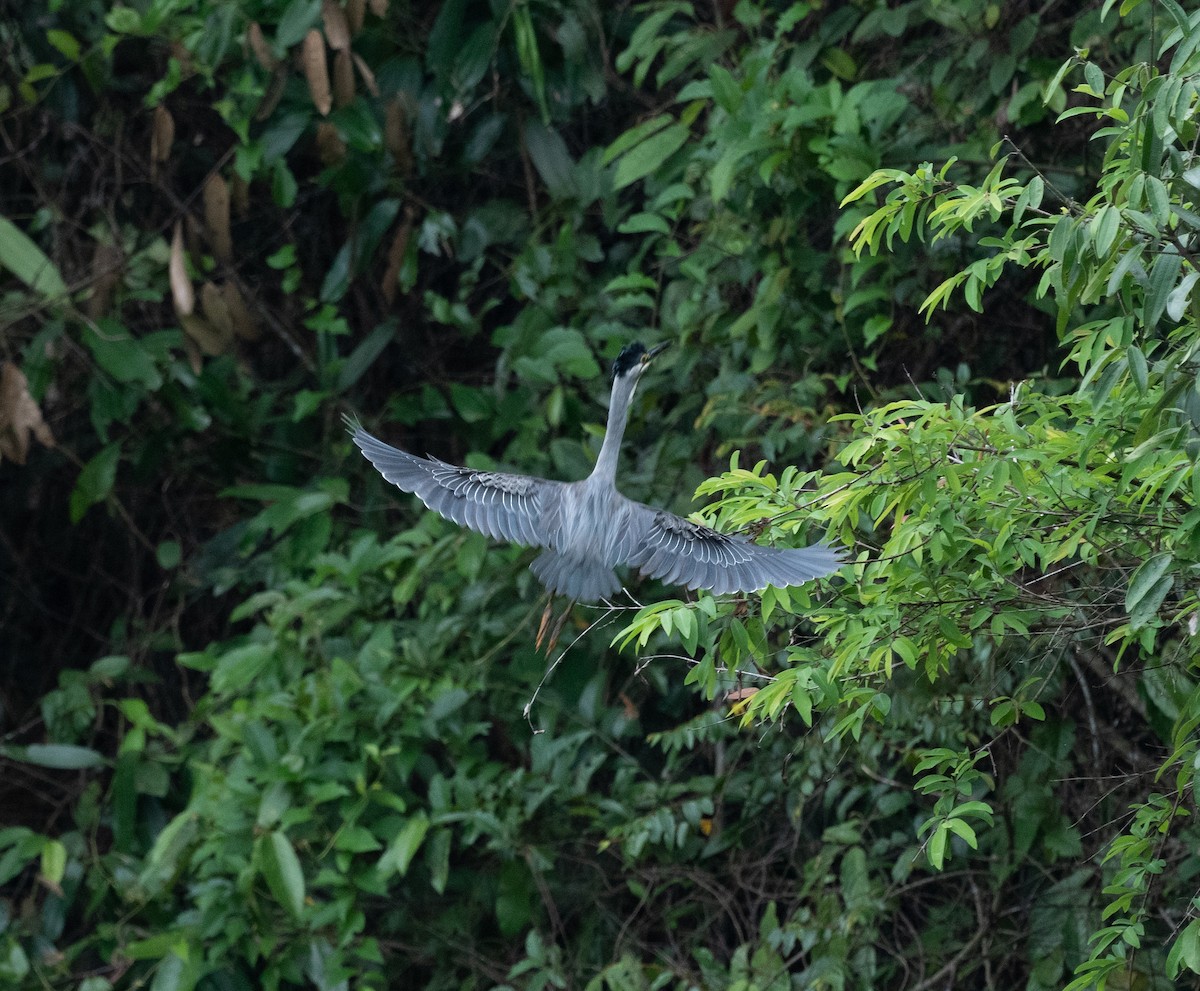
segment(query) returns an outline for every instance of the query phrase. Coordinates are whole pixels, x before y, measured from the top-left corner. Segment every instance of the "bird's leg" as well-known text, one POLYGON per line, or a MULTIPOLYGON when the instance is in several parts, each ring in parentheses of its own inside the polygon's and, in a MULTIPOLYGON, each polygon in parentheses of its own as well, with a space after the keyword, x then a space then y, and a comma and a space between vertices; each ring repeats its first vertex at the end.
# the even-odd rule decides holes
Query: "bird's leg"
POLYGON ((547 649, 547 655, 552 652, 556 644, 567 619, 569 616, 577 600, 572 599, 567 604, 555 625, 547 649))
POLYGON ((571 599, 551 629, 547 639, 547 631, 552 612, 553 596, 548 602, 541 621, 535 647, 540 650, 545 639, 546 643, 545 652, 547 656, 553 651, 567 619, 577 599, 571 599))
MULTIPOLYGON (((547 597, 547 603, 540 622, 535 644, 535 650, 540 650, 542 643, 547 631, 553 612, 553 593, 547 597)), ((549 653, 549 647, 546 652, 549 653)))

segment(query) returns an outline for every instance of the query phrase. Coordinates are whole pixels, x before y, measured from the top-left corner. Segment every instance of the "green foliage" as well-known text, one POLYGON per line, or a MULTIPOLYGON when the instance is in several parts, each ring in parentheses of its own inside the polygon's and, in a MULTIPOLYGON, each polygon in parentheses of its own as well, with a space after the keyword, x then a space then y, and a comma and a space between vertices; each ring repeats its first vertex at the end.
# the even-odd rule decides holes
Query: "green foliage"
MULTIPOLYGON (((743 720, 776 719, 793 706, 807 724, 822 707, 832 713, 825 737, 862 739, 872 721, 894 722, 896 703, 917 674, 950 705, 993 715, 962 727, 953 744, 919 751, 915 791, 938 799, 920 828, 930 866, 940 870, 956 837, 967 851, 983 850, 996 811, 993 775, 978 770, 1026 720, 1066 726, 1065 688, 1078 679, 1094 736, 1098 722, 1081 666, 1126 677, 1134 704, 1167 752, 1155 777, 1172 782, 1168 794, 1131 791, 1131 820, 1102 849, 1103 903, 1069 989, 1103 987, 1118 974, 1179 973, 1192 945, 1189 886, 1175 881, 1194 872, 1195 829, 1182 805, 1193 784, 1200 692, 1192 639, 1197 602, 1190 580, 1197 568, 1196 418, 1191 409, 1200 326, 1192 299, 1196 158, 1194 108, 1200 69, 1193 22, 1172 5, 1163 5, 1175 22, 1159 49, 1168 67, 1139 64, 1107 77, 1081 54, 1051 81, 1051 92, 1080 64, 1086 81, 1075 91, 1098 101, 1106 152, 1097 190, 1084 204, 1060 193, 1043 175, 1007 176, 1003 159, 979 183, 948 181, 951 166, 876 170, 843 199, 860 210, 850 237, 857 253, 876 253, 917 236, 930 242, 973 235, 988 252, 931 290, 921 307, 930 316, 959 289, 971 309, 988 312, 987 292, 1013 267, 1042 270, 1038 293, 1053 298, 1065 352, 1083 377, 1071 391, 1035 381, 1012 386, 1008 402, 976 409, 958 395, 950 401, 902 400, 845 419, 852 431, 837 456, 845 471, 828 474, 803 505, 843 539, 867 548, 854 564, 855 585, 823 605, 805 600, 802 613, 823 645, 771 649, 772 631, 765 627, 754 645, 719 632, 749 624, 723 610, 705 610, 713 636, 699 645, 711 690, 717 673, 773 656, 779 668, 747 704, 743 720), (862 209, 866 197, 890 186, 881 206, 862 209), (1147 927, 1162 912, 1170 922, 1151 937, 1147 927), (1049 192, 1060 202, 1056 212, 1043 202, 1049 192)), ((772 485, 733 470, 719 486, 730 492, 714 509, 786 520, 802 499, 778 499, 772 485)), ((642 613, 628 629, 645 642, 663 617, 642 613)), ((1033 849, 1027 817, 1014 852, 1023 857, 1033 849)), ((1078 836, 1055 844, 1059 854, 1078 855, 1078 836)), ((1085 106, 1064 111, 1059 122, 1093 112, 1085 106)))
POLYGON ((0 212, 6 350, 66 455, 38 448, 3 490, 6 623, 4 763, 20 818, 0 829, 0 974, 16 985, 86 987, 633 987, 982 985, 1051 988, 1163 982, 1200 969, 1195 823, 1197 547, 1195 19, 1167 0, 1070 10, 965 0, 939 4, 653 3, 631 10, 586 3, 199 3, 17 11, 0 89, 15 176, 0 212), (676 340, 669 373, 646 379, 626 461, 630 495, 665 503, 697 490, 706 522, 782 545, 829 537, 856 549, 840 580, 730 601, 631 585, 644 610, 578 611, 576 640, 550 678, 529 645, 540 604, 523 556, 416 512, 353 456, 337 425, 344 405, 367 411, 407 445, 473 463, 576 478, 588 469, 601 426, 602 359, 645 336, 676 340))

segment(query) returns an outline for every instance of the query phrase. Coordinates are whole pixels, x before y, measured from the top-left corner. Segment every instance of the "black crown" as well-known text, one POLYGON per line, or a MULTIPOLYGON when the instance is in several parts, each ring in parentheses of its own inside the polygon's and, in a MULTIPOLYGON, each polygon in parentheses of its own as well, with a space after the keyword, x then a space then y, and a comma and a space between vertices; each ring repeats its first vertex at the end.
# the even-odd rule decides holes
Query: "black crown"
POLYGON ((614 379, 626 374, 639 364, 642 357, 646 352, 646 348, 639 341, 634 341, 622 349, 613 363, 612 373, 614 379))

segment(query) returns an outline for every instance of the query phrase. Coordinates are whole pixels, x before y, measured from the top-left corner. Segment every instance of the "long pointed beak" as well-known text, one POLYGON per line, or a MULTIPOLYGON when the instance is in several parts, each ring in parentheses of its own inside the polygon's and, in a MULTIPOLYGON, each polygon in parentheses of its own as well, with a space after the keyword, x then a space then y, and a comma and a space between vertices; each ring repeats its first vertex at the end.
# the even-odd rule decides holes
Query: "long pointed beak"
POLYGON ((643 363, 647 363, 669 346, 671 342, 667 341, 659 344, 649 349, 645 354, 643 358, 643 363))

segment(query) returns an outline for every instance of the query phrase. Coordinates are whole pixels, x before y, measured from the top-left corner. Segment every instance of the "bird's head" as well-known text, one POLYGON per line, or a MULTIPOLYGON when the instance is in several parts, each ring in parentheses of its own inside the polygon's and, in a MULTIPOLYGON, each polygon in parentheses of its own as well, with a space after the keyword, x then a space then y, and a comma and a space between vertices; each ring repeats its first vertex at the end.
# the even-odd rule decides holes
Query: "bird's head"
POLYGON ((667 347, 669 342, 661 343, 647 350, 640 342, 634 341, 623 348, 615 359, 612 370, 614 380, 632 377, 636 380, 645 370, 653 359, 667 347))

